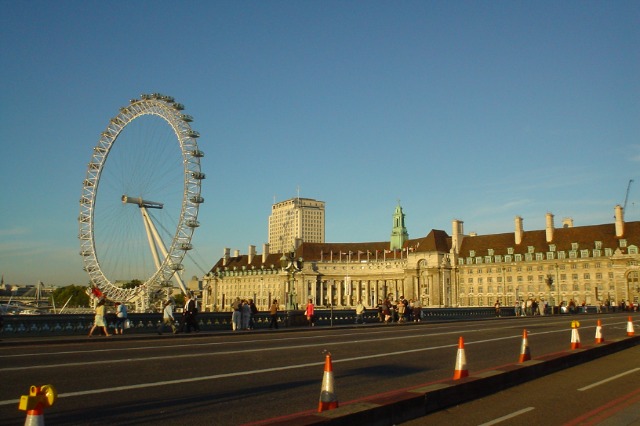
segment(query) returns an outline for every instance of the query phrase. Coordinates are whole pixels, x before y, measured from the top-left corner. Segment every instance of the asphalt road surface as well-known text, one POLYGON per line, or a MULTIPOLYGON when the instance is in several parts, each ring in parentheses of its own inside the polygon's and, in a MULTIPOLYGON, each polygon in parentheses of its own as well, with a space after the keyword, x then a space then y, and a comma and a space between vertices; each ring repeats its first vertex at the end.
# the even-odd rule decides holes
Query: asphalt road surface
POLYGON ((485 426, 494 425, 506 426, 539 425, 608 425, 612 426, 640 424, 640 345, 629 349, 534 380, 487 397, 437 412, 402 424, 408 426, 417 426, 426 424, 477 425, 485 426))
MULTIPOLYGON (((601 318, 605 340, 626 337, 627 314, 609 314, 600 316, 591 315, 503 318, 467 322, 371 325, 348 328, 315 328, 271 331, 156 336, 152 338, 120 336, 51 340, 20 345, 0 345, 0 424, 15 425, 24 423, 25 413, 17 409, 20 396, 28 394, 31 385, 53 384, 58 393, 57 401, 44 414, 47 425, 145 425, 149 424, 238 425, 317 409, 326 351, 332 354, 335 390, 341 406, 370 396, 424 385, 453 376, 459 336, 464 338, 468 370, 474 373, 517 362, 524 328, 528 330, 528 342, 533 357, 570 350, 572 320, 580 320, 580 336, 584 346, 594 342, 596 320, 601 318)), ((557 400, 557 410, 563 407, 562 400, 557 400)))

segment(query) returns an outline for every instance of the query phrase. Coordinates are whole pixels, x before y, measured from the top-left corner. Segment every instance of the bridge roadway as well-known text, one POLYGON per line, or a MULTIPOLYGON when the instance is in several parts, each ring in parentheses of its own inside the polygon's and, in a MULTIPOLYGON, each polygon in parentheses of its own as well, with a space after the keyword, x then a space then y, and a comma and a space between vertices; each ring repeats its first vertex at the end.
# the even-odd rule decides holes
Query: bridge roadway
POLYGON ((405 423, 406 426, 420 426, 425 424, 442 425, 490 425, 511 426, 534 425, 606 425, 615 426, 640 424, 640 345, 631 348, 530 381, 509 389, 425 416, 405 423))
MULTIPOLYGON (((571 320, 579 320, 583 349, 593 346, 596 320, 601 318, 606 342, 621 339, 637 345, 638 337, 626 338, 627 314, 584 315, 509 318, 469 321, 408 324, 371 324, 352 326, 270 330, 251 332, 202 332, 197 334, 32 338, 2 339, 0 346, 0 425, 15 425, 24 422, 25 413, 18 410, 19 395, 27 395, 31 385, 53 384, 58 393, 58 400, 44 412, 46 424, 62 425, 191 424, 197 425, 278 424, 305 424, 300 418, 313 416, 317 409, 323 372, 325 350, 332 354, 335 391, 342 410, 373 400, 393 402, 395 393, 451 382, 460 335, 464 338, 467 364, 470 376, 517 365, 524 329, 528 330, 528 341, 533 359, 552 358, 571 352, 595 353, 595 349, 570 351, 571 320)), ((562 424, 569 420, 561 418, 565 401, 558 399, 553 407, 554 417, 546 424, 562 424)), ((379 417, 375 424, 392 424, 398 421, 379 417)), ((448 401, 442 400, 439 408, 445 408, 448 401)), ((634 313, 635 329, 640 326, 634 313)))

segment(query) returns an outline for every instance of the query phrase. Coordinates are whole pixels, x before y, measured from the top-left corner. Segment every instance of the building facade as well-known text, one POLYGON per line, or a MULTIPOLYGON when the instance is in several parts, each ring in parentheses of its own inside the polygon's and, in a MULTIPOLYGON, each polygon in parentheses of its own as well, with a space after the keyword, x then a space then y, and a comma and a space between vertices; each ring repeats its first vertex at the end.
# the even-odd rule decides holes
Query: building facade
POLYGON ((268 242, 271 248, 275 252, 285 252, 296 248, 301 242, 322 243, 325 241, 325 203, 313 199, 296 197, 272 205, 272 211, 269 217, 268 228, 268 242))
MULTIPOLYGON (((301 270, 292 273, 283 269, 283 260, 288 258, 288 249, 270 252, 270 244, 265 244, 261 256, 255 252, 255 246, 250 246, 248 254, 242 255, 237 251, 231 257, 229 248, 204 278, 202 302, 207 311, 229 310, 229 303, 237 297, 254 299, 259 309, 266 310, 273 299, 283 302, 292 300, 301 308, 311 298, 318 307, 353 308, 360 300, 370 309, 383 299, 397 300, 402 296, 408 299, 418 300, 426 307, 492 306, 497 299, 504 306, 529 298, 547 301, 556 307, 561 301, 592 304, 609 303, 617 305, 623 301, 638 301, 640 294, 639 276, 640 272, 640 222, 624 222, 622 207, 615 206, 615 223, 574 227, 572 220, 566 220, 560 228, 554 228, 553 215, 547 213, 545 230, 524 231, 522 218, 516 217, 513 232, 488 235, 465 235, 462 220, 453 220, 451 236, 442 230, 431 230, 425 237, 410 239, 404 237, 400 248, 392 246, 391 241, 354 243, 301 242, 293 251, 293 257, 303 260, 301 270)), ((404 227, 404 214, 397 207, 394 216, 394 229, 404 227)))

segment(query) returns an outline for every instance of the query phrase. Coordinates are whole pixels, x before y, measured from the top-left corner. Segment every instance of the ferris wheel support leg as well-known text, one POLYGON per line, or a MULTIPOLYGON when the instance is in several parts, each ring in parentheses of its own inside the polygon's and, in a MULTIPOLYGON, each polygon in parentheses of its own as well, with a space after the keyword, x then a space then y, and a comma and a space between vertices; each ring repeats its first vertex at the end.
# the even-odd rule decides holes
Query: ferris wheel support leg
POLYGON ((157 249, 156 243, 154 243, 154 239, 158 238, 157 233, 153 224, 150 219, 146 210, 144 207, 140 207, 141 212, 149 245, 152 255, 153 260, 155 264, 156 269, 160 269, 160 260, 157 249))
MULTIPOLYGON (((143 217, 143 219, 153 257, 156 264, 156 268, 160 269, 160 258, 158 255, 157 248, 159 248, 164 258, 168 257, 168 253, 164 244, 158 233, 156 228, 149 216, 148 213, 144 207, 140 207, 143 217)), ((188 290, 187 290, 186 286, 178 273, 174 273, 173 276, 176 280, 182 292, 186 294, 188 290)))

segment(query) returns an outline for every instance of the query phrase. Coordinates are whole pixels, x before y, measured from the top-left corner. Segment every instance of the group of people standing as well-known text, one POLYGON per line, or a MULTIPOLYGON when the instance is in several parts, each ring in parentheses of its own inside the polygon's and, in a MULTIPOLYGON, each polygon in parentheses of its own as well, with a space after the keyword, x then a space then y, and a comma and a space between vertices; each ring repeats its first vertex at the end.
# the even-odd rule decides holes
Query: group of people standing
POLYGON ((515 316, 526 316, 541 315, 545 315, 546 308, 547 306, 545 301, 540 301, 536 299, 531 298, 524 300, 516 301, 514 305, 515 316))
POLYGON ((253 299, 241 299, 238 296, 231 306, 232 312, 232 327, 233 331, 246 330, 252 330, 255 325, 255 320, 254 318, 258 311, 253 299))
POLYGON ((378 312, 378 317, 380 321, 385 323, 398 322, 420 322, 422 318, 422 306, 420 301, 412 299, 408 300, 402 296, 396 301, 392 301, 390 298, 386 298, 384 302, 380 299, 377 306, 378 312))

